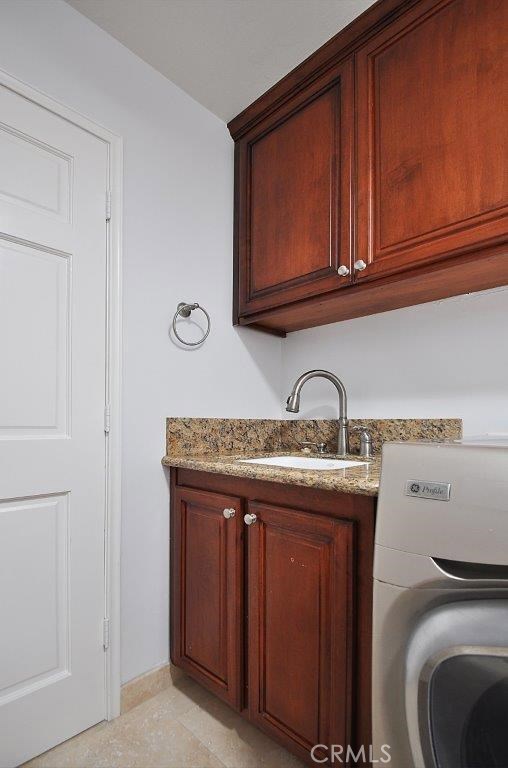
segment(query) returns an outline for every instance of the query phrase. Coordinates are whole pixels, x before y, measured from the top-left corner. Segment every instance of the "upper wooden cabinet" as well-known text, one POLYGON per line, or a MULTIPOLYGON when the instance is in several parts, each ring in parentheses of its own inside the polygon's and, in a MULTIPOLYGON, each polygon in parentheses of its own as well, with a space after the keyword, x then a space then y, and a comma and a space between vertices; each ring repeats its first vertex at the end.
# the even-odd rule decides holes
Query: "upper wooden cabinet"
POLYGON ((508 283, 508 176, 506 158, 508 142, 508 2, 504 0, 380 0, 229 124, 236 143, 235 252, 234 322, 281 333, 508 283))
POLYGON ((340 277, 337 270, 342 263, 350 270, 350 211, 353 122, 353 63, 349 61, 302 91, 298 97, 262 121, 237 144, 238 177, 237 182, 238 205, 239 309, 242 315, 339 288, 349 283, 349 277, 340 277))
POLYGON ((374 37, 357 53, 358 155, 358 253, 369 265, 358 277, 365 279, 471 251, 507 238, 508 174, 506 156, 508 141, 508 3, 504 0, 427 0, 374 37))

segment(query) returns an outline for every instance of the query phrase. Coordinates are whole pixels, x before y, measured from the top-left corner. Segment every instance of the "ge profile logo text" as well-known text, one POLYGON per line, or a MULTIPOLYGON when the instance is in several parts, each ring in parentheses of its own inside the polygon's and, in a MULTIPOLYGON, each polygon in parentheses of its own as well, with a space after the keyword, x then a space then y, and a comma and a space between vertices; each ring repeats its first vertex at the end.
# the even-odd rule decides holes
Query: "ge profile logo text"
POLYGON ((421 487, 419 483, 412 483, 410 487, 410 489, 413 493, 417 493, 419 492, 421 487))

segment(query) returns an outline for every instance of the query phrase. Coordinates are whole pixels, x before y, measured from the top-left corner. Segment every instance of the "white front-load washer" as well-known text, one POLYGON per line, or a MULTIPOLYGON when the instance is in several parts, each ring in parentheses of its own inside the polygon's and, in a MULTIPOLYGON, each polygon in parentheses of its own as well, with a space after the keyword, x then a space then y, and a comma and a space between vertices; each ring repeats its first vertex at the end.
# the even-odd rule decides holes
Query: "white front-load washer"
POLYGON ((381 482, 376 525, 374 571, 373 676, 373 754, 380 764, 389 762, 390 768, 508 768, 508 440, 477 442, 433 443, 389 443, 383 447, 381 482))

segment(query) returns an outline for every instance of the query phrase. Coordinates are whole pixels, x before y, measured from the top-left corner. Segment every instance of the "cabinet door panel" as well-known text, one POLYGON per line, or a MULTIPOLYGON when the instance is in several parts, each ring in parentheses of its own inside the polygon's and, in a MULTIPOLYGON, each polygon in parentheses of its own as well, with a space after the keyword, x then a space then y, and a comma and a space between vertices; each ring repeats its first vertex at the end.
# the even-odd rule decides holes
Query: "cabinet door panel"
POLYGON ((237 708, 241 707, 242 623, 242 603, 243 583, 241 545, 241 501, 237 498, 179 488, 175 492, 173 507, 171 563, 172 571, 172 660, 218 695, 237 708), (235 516, 227 520, 223 515, 223 509, 235 509, 235 516))
POLYGON ((508 47, 505 40, 508 27, 508 4, 502 0, 426 0, 376 36, 357 54, 358 94, 358 186, 359 194, 358 257, 370 263, 357 277, 363 279, 493 245, 507 238, 508 174, 504 158, 508 141, 508 47))
POLYGON ((350 744, 353 563, 352 556, 354 523, 252 502, 248 509, 258 517, 248 532, 249 586, 249 699, 250 717, 268 732, 299 747, 304 757, 315 744, 350 744))
POLYGON ((350 268, 350 226, 353 99, 351 61, 332 74, 321 79, 258 126, 237 145, 238 176, 237 183, 239 214, 238 225, 240 313, 249 313, 347 285, 351 278, 338 276, 337 269, 341 263, 350 268))
POLYGON ((328 271, 331 267, 330 208, 330 189, 336 181, 330 177, 339 170, 335 159, 339 112, 340 86, 336 84, 288 119, 252 144, 250 149, 251 173, 251 287, 252 295, 324 270, 328 271))

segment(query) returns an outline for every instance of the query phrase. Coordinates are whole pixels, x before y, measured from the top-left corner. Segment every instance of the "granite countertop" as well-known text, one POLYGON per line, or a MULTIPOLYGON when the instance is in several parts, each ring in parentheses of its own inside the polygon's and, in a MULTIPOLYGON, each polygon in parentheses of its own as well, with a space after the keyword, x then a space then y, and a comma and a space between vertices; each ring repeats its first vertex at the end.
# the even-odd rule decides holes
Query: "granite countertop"
POLYGON ((257 458, 270 456, 293 455, 324 458, 340 458, 332 454, 313 454, 296 451, 288 452, 280 452, 273 453, 260 453, 227 455, 181 456, 173 455, 164 457, 162 461, 164 465, 246 478, 325 489, 348 493, 377 496, 379 487, 381 461, 379 456, 367 460, 355 455, 348 456, 347 460, 364 461, 369 463, 343 469, 321 470, 297 469, 267 465, 239 463, 238 459, 257 458))
MULTIPOLYGON (((255 419, 187 418, 168 418, 166 426, 166 454, 162 460, 163 465, 220 474, 371 496, 378 496, 381 465, 381 447, 384 442, 404 440, 432 440, 441 441, 460 438, 462 433, 461 419, 350 419, 352 453, 347 459, 368 462, 352 468, 329 470, 306 470, 266 465, 239 463, 240 459, 287 455, 300 456, 317 456, 318 454, 302 453, 303 441, 326 442, 330 448, 336 443, 338 426, 336 420, 277 420, 255 419), (374 458, 367 460, 359 458, 359 438, 358 429, 361 425, 367 426, 373 438, 374 458)), ((319 456, 321 458, 340 458, 332 453, 319 456)))

